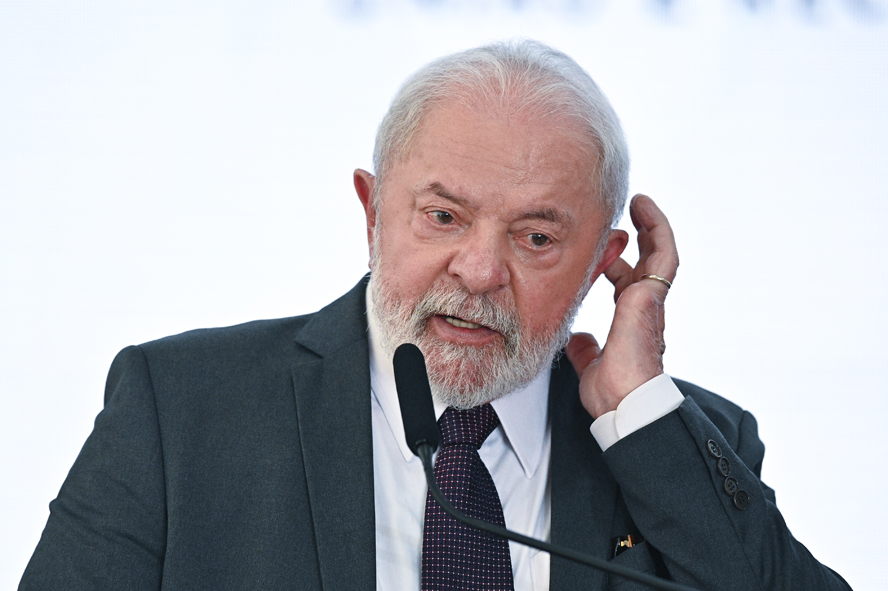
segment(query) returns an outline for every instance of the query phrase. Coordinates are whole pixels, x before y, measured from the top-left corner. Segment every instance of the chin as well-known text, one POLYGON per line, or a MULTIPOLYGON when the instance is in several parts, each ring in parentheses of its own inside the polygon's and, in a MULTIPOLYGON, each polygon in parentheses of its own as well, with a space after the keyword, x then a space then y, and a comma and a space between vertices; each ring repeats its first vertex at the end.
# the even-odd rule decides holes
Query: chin
POLYGON ((458 409, 468 409, 491 402, 527 384, 538 374, 542 367, 532 368, 511 362, 500 347, 472 347, 451 345, 443 347, 430 347, 425 351, 430 384, 433 395, 440 402, 458 409))

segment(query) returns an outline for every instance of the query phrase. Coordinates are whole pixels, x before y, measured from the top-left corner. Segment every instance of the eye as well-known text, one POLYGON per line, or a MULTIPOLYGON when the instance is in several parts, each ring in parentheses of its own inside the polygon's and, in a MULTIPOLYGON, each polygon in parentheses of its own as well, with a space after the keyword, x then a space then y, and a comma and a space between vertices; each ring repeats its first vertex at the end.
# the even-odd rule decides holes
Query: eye
POLYGON ((533 233, 529 235, 530 242, 535 246, 540 247, 545 246, 550 243, 551 239, 547 236, 543 234, 539 233, 533 233))
POLYGON ((453 216, 449 212, 443 211, 434 211, 429 214, 434 218, 434 220, 443 225, 451 224, 454 220, 453 216))

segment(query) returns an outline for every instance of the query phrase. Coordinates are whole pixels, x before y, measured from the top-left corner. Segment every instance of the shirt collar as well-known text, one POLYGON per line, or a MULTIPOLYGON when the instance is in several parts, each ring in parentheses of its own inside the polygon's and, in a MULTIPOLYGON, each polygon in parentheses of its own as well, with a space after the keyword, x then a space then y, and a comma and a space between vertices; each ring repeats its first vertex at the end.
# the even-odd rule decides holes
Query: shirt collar
MULTIPOLYGON (((548 423, 548 396, 550 373, 547 369, 542 371, 527 385, 503 396, 491 403, 497 414, 507 442, 516 455, 527 477, 532 477, 539 466, 548 423)), ((411 461, 414 457, 407 444, 397 396, 392 360, 383 348, 379 337, 381 329, 374 315, 371 293, 372 286, 368 285, 366 295, 371 381, 371 392, 382 411, 405 461, 411 461)), ((440 418, 447 406, 434 398, 436 418, 440 418)))

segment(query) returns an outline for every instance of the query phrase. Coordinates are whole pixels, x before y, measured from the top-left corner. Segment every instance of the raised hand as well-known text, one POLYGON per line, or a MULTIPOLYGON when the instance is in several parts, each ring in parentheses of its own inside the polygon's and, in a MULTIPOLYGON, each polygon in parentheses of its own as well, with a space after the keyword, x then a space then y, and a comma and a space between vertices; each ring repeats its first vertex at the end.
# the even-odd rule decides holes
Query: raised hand
POLYGON ((593 336, 587 333, 577 333, 572 336, 566 350, 567 355, 580 377, 580 394, 583 405, 594 419, 612 410, 634 389, 663 372, 662 356, 665 350, 664 331, 664 302, 670 283, 674 280, 679 262, 673 232, 666 217, 653 201, 645 195, 635 195, 630 205, 630 216, 638 234, 639 260, 634 268, 621 258, 617 258, 605 271, 605 275, 615 288, 616 309, 605 347, 601 349, 593 336))

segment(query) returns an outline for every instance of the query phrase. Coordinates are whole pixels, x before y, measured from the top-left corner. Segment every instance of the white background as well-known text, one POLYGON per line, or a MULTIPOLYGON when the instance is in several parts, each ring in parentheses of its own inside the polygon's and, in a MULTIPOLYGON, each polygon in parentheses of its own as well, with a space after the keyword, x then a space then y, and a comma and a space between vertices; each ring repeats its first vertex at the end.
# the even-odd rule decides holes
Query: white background
MULTIPOLYGON (((874 589, 884 566, 884 532, 888 524, 885 378, 888 326, 885 301, 888 152, 888 2, 703 0, 320 0, 313 2, 30 2, 7 0, 0 9, 0 588, 14 588, 40 535, 48 509, 101 407, 105 371, 120 348, 184 330, 313 311, 349 289, 367 268, 362 212, 350 184, 354 167, 369 168, 374 131, 398 85, 408 74, 434 57, 502 37, 529 36, 548 42, 574 56, 604 88, 622 119, 633 155, 632 189, 653 195, 675 226, 683 263, 667 308, 667 371, 718 392, 756 413, 768 451, 763 471, 792 530, 820 560, 841 572, 855 589, 874 589)), ((578 327, 605 337, 612 308, 608 285, 598 284, 580 315, 578 327)))

